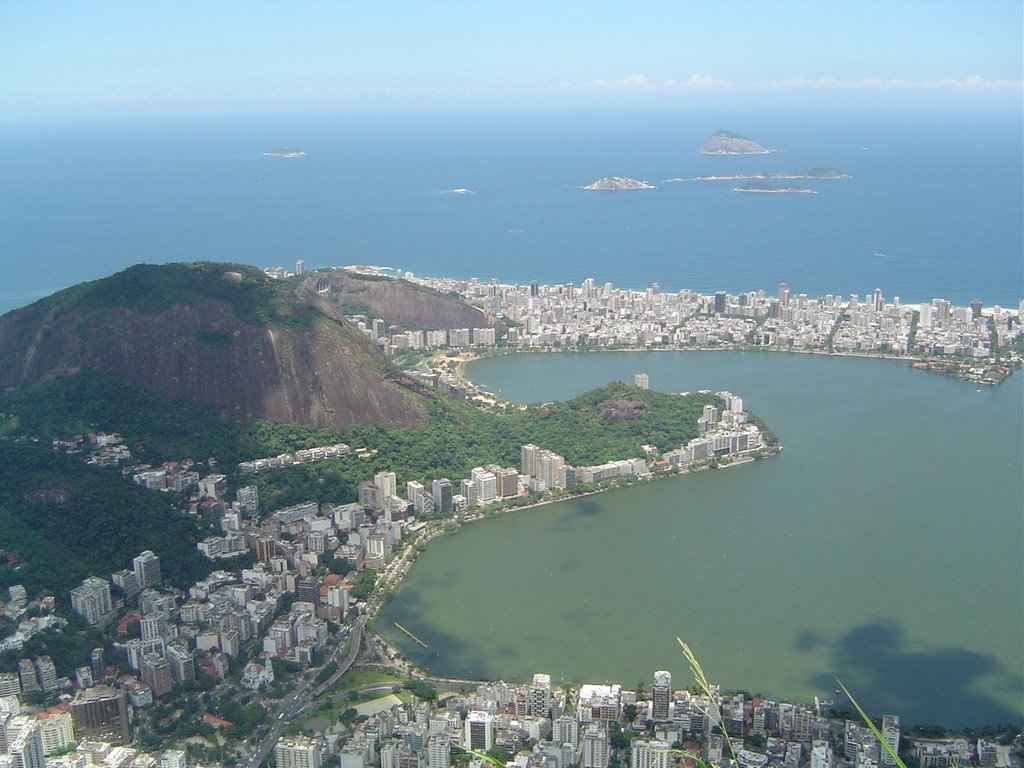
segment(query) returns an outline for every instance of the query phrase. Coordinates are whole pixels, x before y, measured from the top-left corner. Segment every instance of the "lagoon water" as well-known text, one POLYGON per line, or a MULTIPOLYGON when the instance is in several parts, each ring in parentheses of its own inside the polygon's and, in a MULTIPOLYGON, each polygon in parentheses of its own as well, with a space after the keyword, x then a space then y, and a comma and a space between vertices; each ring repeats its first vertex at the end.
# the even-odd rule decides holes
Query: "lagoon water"
POLYGON ((786 449, 772 460, 672 479, 486 520, 431 543, 377 624, 404 653, 439 674, 523 680, 539 670, 567 680, 648 684, 654 670, 669 669, 678 685, 688 685, 688 671, 675 643, 677 634, 693 646, 713 682, 776 696, 836 698, 834 678, 841 677, 872 712, 898 712, 906 722, 960 724, 1020 720, 1024 663, 1024 566, 1021 558, 1024 448, 1024 376, 1016 375, 1001 387, 982 389, 887 360, 763 353, 685 352, 542 354, 488 359, 470 365, 473 381, 518 401, 560 399, 643 370, 660 390, 730 389, 777 431, 786 449), (430 646, 419 649, 391 627, 398 620, 430 646))

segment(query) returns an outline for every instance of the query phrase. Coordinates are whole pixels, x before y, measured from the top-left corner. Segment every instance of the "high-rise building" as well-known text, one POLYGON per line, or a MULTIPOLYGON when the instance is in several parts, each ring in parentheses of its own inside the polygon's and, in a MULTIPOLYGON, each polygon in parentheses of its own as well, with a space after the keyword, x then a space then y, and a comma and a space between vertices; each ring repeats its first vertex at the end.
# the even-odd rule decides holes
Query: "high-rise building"
POLYGON ((538 473, 538 462, 541 449, 537 446, 533 444, 526 444, 521 446, 521 469, 524 474, 532 477, 536 477, 538 473))
POLYGON ((669 768, 670 759, 670 743, 663 741, 640 739, 636 739, 630 742, 631 758, 631 768, 669 768))
MULTIPOLYGON (((476 485, 477 505, 483 506, 495 500, 498 495, 497 478, 493 471, 480 467, 476 467, 471 470, 471 476, 476 485)), ((467 505, 471 506, 467 499, 467 505)))
POLYGON ((555 743, 564 744, 572 744, 574 747, 579 745, 579 723, 578 719, 570 714, 564 714, 553 721, 552 728, 552 739, 555 743))
POLYGON ((778 299, 779 303, 783 306, 788 306, 789 296, 789 290, 787 284, 784 282, 780 282, 778 290, 778 299))
POLYGON ((21 692, 23 697, 27 694, 41 690, 37 679, 35 667, 31 659, 21 659, 18 663, 18 671, 21 688, 21 692))
POLYGON ((94 681, 98 683, 104 679, 106 670, 104 649, 100 646, 92 650, 90 657, 90 667, 94 681))
POLYGON ((9 696, 18 696, 20 693, 20 682, 17 672, 0 672, 0 697, 9 696))
POLYGON ((133 601, 142 590, 135 572, 129 569, 123 569, 113 573, 111 577, 113 584, 120 588, 124 594, 124 598, 127 603, 133 601))
POLYGON ((470 711, 466 716, 464 743, 471 749, 481 752, 486 752, 493 748, 494 742, 494 725, 493 716, 488 711, 470 711))
POLYGON ((448 768, 451 764, 451 741, 450 736, 446 733, 437 733, 431 736, 427 749, 428 763, 429 768, 448 768))
POLYGON ((465 498, 467 508, 473 508, 479 505, 479 490, 478 483, 474 480, 469 478, 461 480, 461 495, 465 498))
POLYGON ((656 722, 663 722, 670 719, 670 702, 672 697, 671 682, 671 673, 667 671, 658 671, 654 673, 651 694, 652 703, 651 714, 651 719, 656 722))
POLYGON ((519 491, 518 482, 518 473, 515 468, 499 468, 499 470, 495 473, 498 479, 498 493, 503 498, 511 498, 517 496, 519 491))
POLYGON ((246 517, 255 518, 259 516, 259 500, 258 487, 254 485, 240 487, 236 493, 236 499, 243 513, 246 517))
MULTIPOLYGON (((882 721, 882 739, 891 749, 894 753, 898 753, 900 742, 900 720, 898 716, 894 715, 884 715, 882 721)), ((896 761, 884 747, 880 751, 880 763, 884 766, 896 766, 896 761)))
POLYGON ((85 618, 91 626, 98 626, 112 609, 112 604, 110 584, 106 579, 90 576, 83 580, 80 586, 71 590, 71 603, 74 610, 85 618))
POLYGON ((177 684, 189 684, 195 680, 195 665, 193 653, 183 641, 173 641, 166 646, 166 657, 170 665, 172 679, 177 684))
POLYGON ((36 715, 42 739, 42 746, 44 754, 48 755, 64 749, 74 743, 73 721, 69 710, 61 712, 51 710, 47 710, 36 715))
POLYGON ((305 261, 299 258, 295 263, 295 274, 300 275, 304 274, 305 261))
POLYGON ((46 768, 41 731, 37 722, 31 716, 24 719, 18 717, 11 731, 7 733, 8 753, 12 759, 12 768, 46 768))
POLYGON ((727 303, 727 294, 722 291, 714 293, 714 312, 717 314, 725 314, 727 303))
POLYGON ((634 375, 634 385, 640 388, 645 390, 649 389, 649 376, 645 373, 641 372, 634 375))
POLYGON ((148 653, 143 655, 140 665, 140 676, 143 682, 151 688, 154 698, 158 698, 169 693, 173 690, 174 681, 170 663, 164 654, 148 653))
POLYGON ((382 498, 386 499, 391 496, 397 495, 397 478, 394 472, 387 471, 375 474, 374 478, 374 482, 380 489, 382 498))
POLYGON ((160 563, 160 559, 151 550, 145 550, 133 559, 133 569, 139 581, 140 588, 144 589, 160 583, 162 579, 160 563))
POLYGON ((322 764, 322 754, 319 744, 309 739, 301 737, 283 738, 279 740, 274 749, 275 760, 277 768, 320 768, 322 764))
POLYGON ((434 510, 439 516, 446 517, 451 516, 453 509, 453 489, 451 481, 447 478, 441 478, 433 481, 432 486, 432 494, 434 506, 434 510))
POLYGON ((71 704, 71 710, 74 726, 75 739, 79 741, 86 739, 106 741, 116 744, 124 744, 130 741, 130 736, 126 695, 123 690, 115 690, 106 686, 96 686, 84 691, 80 691, 71 704))
POLYGON ((581 768, 607 768, 610 759, 609 740, 606 729, 598 723, 591 723, 585 729, 582 738, 581 768))
POLYGON ((49 655, 43 655, 35 659, 34 663, 38 682, 43 691, 48 692, 56 690, 58 688, 56 667, 49 655))
POLYGON ((529 694, 529 708, 530 714, 536 717, 546 718, 550 717, 550 713, 552 701, 552 692, 550 675, 541 673, 536 673, 533 677, 532 685, 529 694))

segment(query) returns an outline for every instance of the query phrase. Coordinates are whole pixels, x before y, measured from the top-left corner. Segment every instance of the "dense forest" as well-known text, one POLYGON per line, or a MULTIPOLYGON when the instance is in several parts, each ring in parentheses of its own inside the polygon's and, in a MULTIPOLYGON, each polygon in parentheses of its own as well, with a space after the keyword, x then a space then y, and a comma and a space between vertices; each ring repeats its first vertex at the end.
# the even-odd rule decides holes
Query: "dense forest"
POLYGON ((165 496, 130 484, 117 470, 85 466, 81 456, 69 456, 52 452, 49 447, 26 441, 13 442, 0 440, 0 463, 5 469, 0 475, 0 542, 6 556, 0 568, 0 586, 22 583, 31 597, 46 589, 61 599, 87 575, 108 577, 112 571, 131 567, 131 559, 145 549, 152 549, 161 559, 162 573, 168 582, 184 587, 212 570, 196 548, 196 542, 207 535, 196 522, 177 511, 165 496))

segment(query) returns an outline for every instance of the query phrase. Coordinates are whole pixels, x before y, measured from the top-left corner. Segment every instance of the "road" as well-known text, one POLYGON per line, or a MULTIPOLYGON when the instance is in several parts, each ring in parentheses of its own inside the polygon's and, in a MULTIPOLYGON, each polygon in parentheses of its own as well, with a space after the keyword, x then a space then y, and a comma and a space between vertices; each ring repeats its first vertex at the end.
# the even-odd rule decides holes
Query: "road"
MULTIPOLYGON (((354 622, 350 638, 349 651, 343 662, 338 663, 337 671, 314 689, 312 681, 302 683, 287 696, 273 714, 276 718, 273 727, 254 752, 244 764, 244 768, 258 768, 267 754, 273 749, 284 730, 298 714, 302 712, 306 706, 335 684, 339 678, 349 670, 355 661, 361 648, 363 631, 367 618, 363 616, 354 622)), ((327 662, 334 661, 343 646, 339 645, 327 662)))

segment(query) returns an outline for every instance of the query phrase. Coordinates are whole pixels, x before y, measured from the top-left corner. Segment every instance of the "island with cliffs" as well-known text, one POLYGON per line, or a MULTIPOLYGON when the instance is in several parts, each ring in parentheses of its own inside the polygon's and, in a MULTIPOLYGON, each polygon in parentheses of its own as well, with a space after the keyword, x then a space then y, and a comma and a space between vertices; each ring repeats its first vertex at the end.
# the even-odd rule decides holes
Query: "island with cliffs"
POLYGON ((768 154, 780 151, 764 147, 754 140, 732 132, 722 130, 713 134, 699 149, 700 154, 709 155, 745 155, 768 154))
POLYGON ((582 188, 589 191, 621 191, 644 190, 654 189, 655 185, 640 180, 627 177, 614 176, 610 177, 603 177, 582 188))

